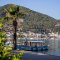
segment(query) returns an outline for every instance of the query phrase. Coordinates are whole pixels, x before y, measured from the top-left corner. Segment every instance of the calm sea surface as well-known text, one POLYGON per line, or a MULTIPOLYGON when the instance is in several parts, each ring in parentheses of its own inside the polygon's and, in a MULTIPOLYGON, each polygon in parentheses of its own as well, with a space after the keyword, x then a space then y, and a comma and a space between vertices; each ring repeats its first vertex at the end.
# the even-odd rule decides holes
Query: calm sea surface
MULTIPOLYGON (((48 51, 43 51, 42 53, 48 54, 51 55, 60 56, 60 40, 48 40, 48 43, 49 47, 48 51)), ((38 52, 40 52, 39 50, 38 52)))
POLYGON ((44 53, 48 53, 46 54, 53 55, 60 56, 60 40, 49 40, 48 44, 49 46, 49 50, 46 52, 42 52, 44 53))

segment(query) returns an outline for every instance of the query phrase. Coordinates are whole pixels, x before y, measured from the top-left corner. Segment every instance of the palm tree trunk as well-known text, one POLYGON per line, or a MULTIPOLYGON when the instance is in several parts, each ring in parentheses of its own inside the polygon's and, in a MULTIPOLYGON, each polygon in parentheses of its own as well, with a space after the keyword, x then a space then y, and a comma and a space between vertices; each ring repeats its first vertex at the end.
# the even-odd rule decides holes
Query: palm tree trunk
POLYGON ((13 22, 14 30, 13 41, 14 46, 14 50, 16 50, 17 46, 16 48, 17 41, 16 43, 17 37, 17 33, 16 35, 17 27, 17 23, 16 18, 13 22))

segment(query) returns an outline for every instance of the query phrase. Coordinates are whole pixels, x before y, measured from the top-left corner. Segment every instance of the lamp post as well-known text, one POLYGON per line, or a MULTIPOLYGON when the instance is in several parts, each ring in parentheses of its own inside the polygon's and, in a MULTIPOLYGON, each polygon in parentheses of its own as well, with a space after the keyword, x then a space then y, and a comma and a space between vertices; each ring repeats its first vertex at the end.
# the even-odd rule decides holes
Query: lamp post
POLYGON ((16 50, 16 43, 17 33, 16 35, 17 28, 17 24, 16 17, 14 21, 13 21, 14 33, 13 38, 14 50, 16 50))

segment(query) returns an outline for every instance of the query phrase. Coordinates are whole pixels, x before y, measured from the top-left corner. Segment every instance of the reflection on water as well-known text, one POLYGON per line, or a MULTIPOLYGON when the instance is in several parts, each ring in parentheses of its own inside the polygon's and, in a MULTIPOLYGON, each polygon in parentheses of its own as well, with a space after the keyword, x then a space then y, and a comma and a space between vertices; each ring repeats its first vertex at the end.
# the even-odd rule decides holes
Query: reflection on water
MULTIPOLYGON (((48 51, 42 51, 42 53, 46 53, 52 55, 60 56, 60 40, 45 40, 46 45, 49 45, 49 47, 48 51)), ((39 50, 38 52, 40 52, 39 50)), ((20 41, 21 41, 21 40, 20 39, 20 41)))
POLYGON ((48 54, 53 55, 60 56, 60 40, 49 40, 49 49, 47 53, 48 54))

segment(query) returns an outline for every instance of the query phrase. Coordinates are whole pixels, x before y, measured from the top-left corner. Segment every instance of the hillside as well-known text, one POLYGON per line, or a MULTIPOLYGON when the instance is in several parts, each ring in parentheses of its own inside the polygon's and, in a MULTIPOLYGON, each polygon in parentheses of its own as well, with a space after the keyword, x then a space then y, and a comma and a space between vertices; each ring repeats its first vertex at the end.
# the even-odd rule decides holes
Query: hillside
MULTIPOLYGON (((31 10, 29 8, 27 8, 13 4, 8 4, 0 7, 0 19, 2 19, 3 18, 4 21, 5 27, 9 25, 9 27, 11 27, 12 26, 12 22, 13 22, 14 18, 18 18, 17 20, 21 18, 23 19, 23 22, 22 25, 23 25, 22 31, 25 31, 26 32, 26 31, 31 31, 36 33, 43 33, 44 31, 45 33, 51 32, 51 31, 58 32, 55 30, 55 26, 57 24, 57 20, 52 17, 49 16, 38 12, 35 12, 35 11, 31 10), (6 25, 7 23, 8 25, 6 25)), ((21 28, 21 26, 19 28, 21 28)), ((5 30, 6 30, 6 27, 5 30)), ((13 28, 13 27, 12 27, 13 28)), ((10 28, 11 29, 11 28, 10 28)), ((8 30, 9 30, 9 29, 8 30)))

